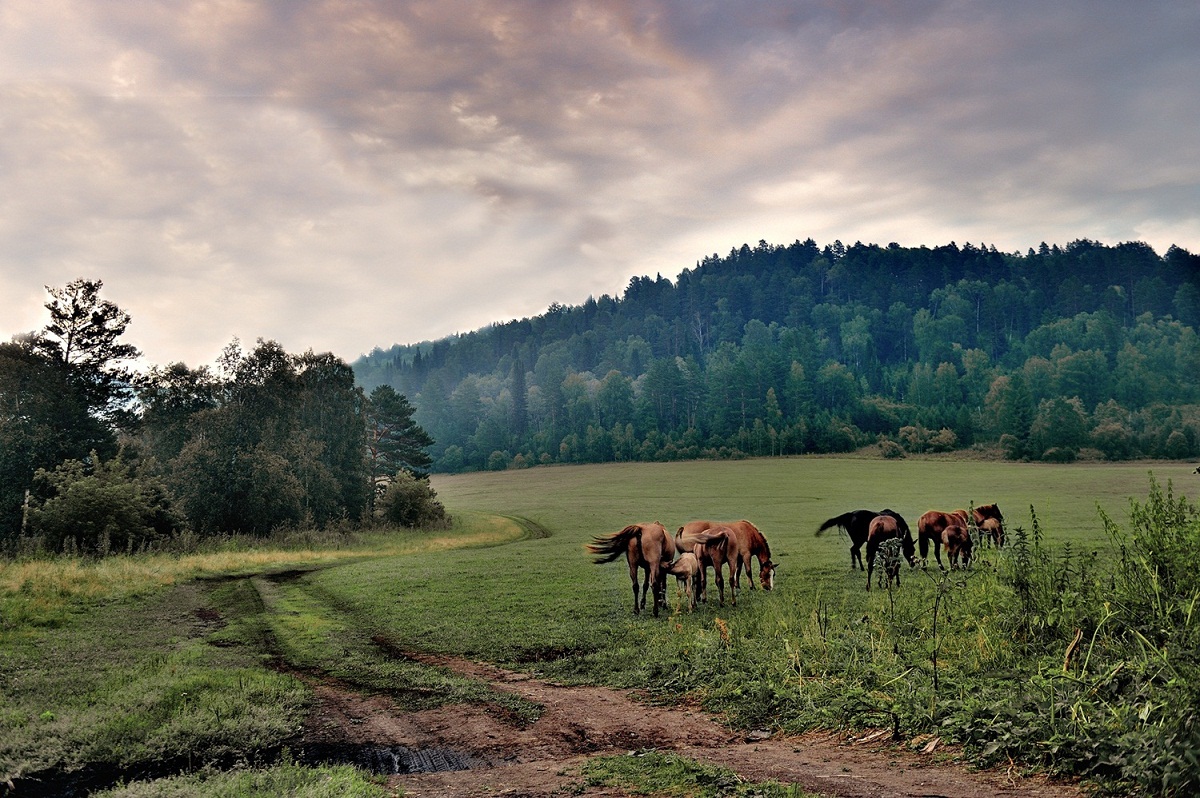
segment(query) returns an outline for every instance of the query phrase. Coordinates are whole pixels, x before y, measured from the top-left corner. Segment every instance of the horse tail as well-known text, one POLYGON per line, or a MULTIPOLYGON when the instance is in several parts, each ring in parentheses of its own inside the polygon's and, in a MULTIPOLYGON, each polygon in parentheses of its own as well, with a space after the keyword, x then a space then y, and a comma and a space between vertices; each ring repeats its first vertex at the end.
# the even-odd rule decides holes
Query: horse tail
POLYGON ((612 562, 627 552, 629 541, 634 538, 640 539, 642 531, 640 525, 630 525, 618 532, 605 536, 598 536, 594 538, 592 543, 586 545, 586 549, 593 554, 598 555, 593 562, 597 564, 612 562))
POLYGON ((848 512, 827 520, 819 527, 815 534, 819 536, 825 531, 835 526, 839 526, 844 529, 848 529, 851 523, 851 517, 854 512, 848 512))

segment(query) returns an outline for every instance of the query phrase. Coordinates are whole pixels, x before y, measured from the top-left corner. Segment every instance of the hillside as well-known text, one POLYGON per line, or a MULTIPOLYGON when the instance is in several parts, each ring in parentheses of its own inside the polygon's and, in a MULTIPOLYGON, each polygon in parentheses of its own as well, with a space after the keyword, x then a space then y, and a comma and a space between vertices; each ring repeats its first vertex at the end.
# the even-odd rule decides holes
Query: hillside
POLYGON ((810 239, 783 247, 762 242, 707 257, 674 279, 634 277, 620 298, 605 296, 434 342, 378 349, 352 365, 365 389, 388 383, 414 403, 417 421, 434 437, 435 471, 495 469, 545 463, 755 456, 851 450, 877 441, 886 456, 988 445, 1015 459, 1190 457, 1200 453, 1197 372, 1200 362, 1200 257, 1175 246, 1162 255, 1139 241, 1110 246, 1087 240, 1014 254, 972 244, 911 248, 890 244, 818 245, 810 239))

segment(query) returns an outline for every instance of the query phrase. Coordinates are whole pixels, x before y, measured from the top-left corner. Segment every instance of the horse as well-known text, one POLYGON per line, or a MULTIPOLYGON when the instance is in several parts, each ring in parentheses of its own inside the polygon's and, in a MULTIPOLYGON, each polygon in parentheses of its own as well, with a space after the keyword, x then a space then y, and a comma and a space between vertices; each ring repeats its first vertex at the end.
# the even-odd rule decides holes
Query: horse
MULTIPOLYGON (((911 531, 902 517, 890 510, 885 510, 873 517, 868 526, 867 545, 867 590, 869 591, 877 553, 884 542, 893 539, 898 539, 904 556, 912 566, 915 560, 915 544, 911 531)), ((888 564, 887 569, 889 583, 893 577, 899 586, 900 581, 898 564, 888 564)))
MULTIPOLYGON (((666 574, 673 575, 677 578, 677 587, 687 596, 689 611, 694 611, 701 588, 701 565, 694 552, 684 552, 672 563, 666 569, 666 574)), ((679 608, 682 609, 682 596, 679 608)))
POLYGON ((935 556, 938 566, 945 570, 941 559, 942 533, 948 526, 955 524, 966 527, 968 523, 966 511, 961 509, 950 512, 935 510, 930 510, 924 513, 918 521, 918 535, 921 560, 927 560, 929 543, 933 542, 935 556))
POLYGON ((862 559, 861 548, 867 540, 869 523, 879 514, 875 511, 862 509, 845 513, 826 520, 818 529, 815 534, 819 536, 828 529, 838 526, 848 534, 851 540, 851 567, 853 571, 857 565, 860 570, 866 570, 862 559))
POLYGON ((1004 535, 1001 523, 993 518, 987 518, 978 524, 983 540, 989 540, 998 548, 1002 548, 1004 544, 1004 535))
POLYGON ((829 519, 820 526, 815 534, 819 536, 828 529, 837 526, 846 531, 851 540, 851 567, 853 571, 856 564, 860 570, 867 570, 863 563, 861 548, 867 542, 870 522, 879 515, 889 515, 897 520, 903 533, 910 534, 908 526, 902 517, 889 509, 878 511, 861 509, 841 514, 829 519))
POLYGON ((960 556, 961 558, 961 567, 966 568, 970 563, 973 547, 973 541, 966 527, 960 524, 951 524, 942 531, 942 541, 946 547, 951 569, 960 568, 960 556))
POLYGON ((723 569, 727 563, 730 571, 730 593, 731 601, 736 607, 736 594, 733 583, 733 578, 735 573, 738 544, 736 533, 729 526, 717 526, 695 535, 692 550, 699 563, 702 600, 707 601, 707 569, 710 564, 715 572, 721 607, 725 599, 723 569))
POLYGON ((600 564, 611 562, 625 553, 628 562, 634 600, 633 609, 636 615, 645 607, 647 594, 652 587, 654 595, 653 614, 658 617, 660 604, 665 605, 665 568, 669 566, 675 555, 674 541, 659 521, 651 523, 631 524, 618 532, 607 535, 594 537, 592 543, 586 545, 586 549, 597 556, 594 562, 600 564), (639 598, 638 569, 645 570, 645 578, 639 598))
POLYGON ((679 528, 676 534, 676 545, 679 550, 685 550, 694 545, 709 530, 720 527, 726 527, 732 530, 736 536, 737 548, 735 554, 732 558, 731 589, 740 590, 740 574, 744 569, 752 591, 755 587, 751 566, 751 558, 758 558, 760 570, 760 582, 765 590, 772 590, 774 571, 777 567, 777 563, 772 562, 770 548, 765 537, 755 525, 747 520, 743 519, 731 522, 718 522, 707 520, 693 520, 679 528))
POLYGON ((997 548, 1002 548, 1004 543, 1003 517, 997 505, 993 504, 987 504, 973 508, 973 513, 975 524, 981 531, 985 531, 987 535, 997 548))

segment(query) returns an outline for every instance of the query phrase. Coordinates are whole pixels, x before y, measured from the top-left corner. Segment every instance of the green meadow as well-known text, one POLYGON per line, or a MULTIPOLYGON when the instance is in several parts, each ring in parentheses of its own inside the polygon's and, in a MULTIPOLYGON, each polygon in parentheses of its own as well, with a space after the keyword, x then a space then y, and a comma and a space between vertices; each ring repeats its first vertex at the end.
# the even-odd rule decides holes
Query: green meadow
MULTIPOLYGON (((1129 500, 1152 503, 1165 518, 1199 478, 1183 463, 1037 465, 957 459, 805 457, 789 459, 552 467, 435 477, 432 483, 456 522, 451 531, 367 533, 324 547, 248 546, 196 556, 145 555, 101 561, 34 561, 0 564, 0 781, 48 773, 79 772, 105 765, 155 775, 153 764, 189 758, 214 764, 279 762, 308 710, 308 687, 291 673, 315 674, 367 692, 386 692, 410 708, 465 701, 499 703, 528 722, 540 709, 401 656, 408 651, 446 653, 518 667, 564 682, 645 688, 665 702, 685 693, 740 727, 796 732, 811 728, 888 728, 902 742, 939 735, 982 764, 1013 761, 1135 790, 1139 771, 1167 785, 1195 785, 1173 710, 1196 696, 1195 676, 1123 614, 1124 567, 1136 572, 1138 549, 1113 546, 1145 513, 1129 500), (695 613, 677 612, 674 584, 663 616, 635 615, 625 562, 596 565, 583 549, 588 540, 634 522, 659 520, 671 529, 699 517, 751 520, 767 535, 778 567, 775 592, 742 590, 737 606, 702 605, 695 613), (971 571, 904 570, 901 588, 865 591, 865 575, 849 569, 849 542, 835 530, 814 536, 821 521, 851 509, 892 507, 913 524, 922 511, 998 503, 1014 546, 982 550, 971 571)), ((1175 618, 1176 600, 1155 583, 1164 618, 1175 618)), ((353 789, 375 790, 366 776, 353 789)))

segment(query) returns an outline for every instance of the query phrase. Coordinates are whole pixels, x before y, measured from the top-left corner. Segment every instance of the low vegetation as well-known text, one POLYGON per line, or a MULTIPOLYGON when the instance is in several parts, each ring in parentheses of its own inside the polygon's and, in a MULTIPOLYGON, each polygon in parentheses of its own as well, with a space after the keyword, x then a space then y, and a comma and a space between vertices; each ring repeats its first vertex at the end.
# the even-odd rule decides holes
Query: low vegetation
POLYGON ((588 786, 621 787, 636 794, 651 795, 686 796, 690 798, 819 798, 812 794, 793 786, 770 782, 753 783, 744 781, 735 773, 726 769, 709 766, 670 753, 657 751, 634 751, 627 755, 594 757, 583 768, 583 783, 588 786))

